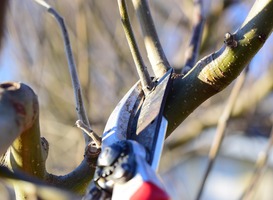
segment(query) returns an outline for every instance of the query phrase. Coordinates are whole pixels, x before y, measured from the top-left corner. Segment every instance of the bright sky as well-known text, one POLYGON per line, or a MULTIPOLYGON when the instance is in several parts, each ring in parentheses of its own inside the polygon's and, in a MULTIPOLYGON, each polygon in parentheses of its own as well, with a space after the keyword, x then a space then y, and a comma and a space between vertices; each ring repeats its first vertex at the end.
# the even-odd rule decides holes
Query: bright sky
POLYGON ((4 42, 2 50, 0 56, 0 82, 11 81, 19 81, 16 77, 16 62, 14 62, 12 56, 11 47, 9 43, 10 42, 4 42))

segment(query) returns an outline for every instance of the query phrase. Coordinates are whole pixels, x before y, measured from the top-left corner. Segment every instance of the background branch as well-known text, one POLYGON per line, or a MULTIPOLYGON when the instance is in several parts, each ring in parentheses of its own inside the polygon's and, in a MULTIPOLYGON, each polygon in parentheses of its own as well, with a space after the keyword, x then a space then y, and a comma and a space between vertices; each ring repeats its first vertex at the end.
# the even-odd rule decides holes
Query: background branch
POLYGON ((201 185, 196 198, 198 200, 200 199, 202 194, 208 177, 213 167, 216 158, 218 154, 223 140, 225 136, 225 132, 229 118, 230 118, 231 113, 236 101, 240 91, 245 81, 246 75, 248 70, 246 69, 239 77, 236 82, 232 90, 222 114, 219 119, 217 126, 216 132, 209 152, 208 159, 209 159, 208 163, 204 176, 202 180, 201 185))
POLYGON ((256 187, 259 183, 259 182, 267 167, 267 164, 271 149, 272 149, 273 143, 273 128, 272 128, 270 133, 270 137, 266 148, 262 151, 259 153, 257 160, 255 164, 255 169, 247 187, 243 193, 240 199, 246 200, 250 200, 253 199, 253 195, 255 192, 256 187))
POLYGON ((197 60, 200 48, 200 46, 202 39, 203 31, 206 19, 205 18, 204 4, 203 0, 193 0, 194 5, 193 22, 193 31, 190 43, 188 47, 185 52, 185 65, 182 69, 182 74, 186 74, 195 64, 197 60))
POLYGON ((0 11, 0 50, 2 46, 2 42, 4 33, 5 26, 6 12, 8 5, 9 0, 8 2, 8 0, 4 0, 1 2, 0 11))

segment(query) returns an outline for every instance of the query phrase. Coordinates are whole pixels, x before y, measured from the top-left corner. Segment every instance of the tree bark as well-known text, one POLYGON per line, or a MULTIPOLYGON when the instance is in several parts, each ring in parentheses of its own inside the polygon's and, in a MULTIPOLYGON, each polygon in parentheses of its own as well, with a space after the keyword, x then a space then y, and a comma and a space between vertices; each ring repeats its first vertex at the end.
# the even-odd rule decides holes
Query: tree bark
POLYGON ((225 44, 217 51, 200 60, 189 73, 182 77, 180 76, 174 76, 172 91, 168 98, 164 113, 169 122, 167 137, 171 134, 175 128, 185 120, 193 110, 197 108, 202 103, 213 95, 219 92, 229 85, 240 73, 247 65, 263 45, 272 32, 273 24, 273 0, 257 0, 253 6, 242 26, 233 34, 227 33, 225 37, 225 44))

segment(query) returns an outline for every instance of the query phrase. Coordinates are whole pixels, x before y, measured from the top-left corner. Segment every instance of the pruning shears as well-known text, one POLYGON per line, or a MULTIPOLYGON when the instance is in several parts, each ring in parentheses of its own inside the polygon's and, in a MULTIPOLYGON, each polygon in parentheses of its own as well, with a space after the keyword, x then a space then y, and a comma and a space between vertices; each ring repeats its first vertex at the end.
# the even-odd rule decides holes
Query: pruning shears
POLYGON ((109 118, 104 131, 102 139, 102 150, 98 158, 97 165, 92 188, 89 192, 89 199, 129 199, 134 200, 138 199, 149 200, 161 200, 170 199, 156 173, 158 168, 168 123, 167 119, 163 115, 166 99, 172 83, 171 78, 173 70, 169 69, 164 76, 154 82, 155 87, 148 93, 144 93, 140 82, 136 83, 121 100, 113 111, 109 118))
MULTIPOLYGON (((136 44, 126 8, 125 1, 118 1, 125 33, 141 80, 135 84, 120 101, 110 116, 106 125, 103 135, 101 144, 97 139, 92 131, 88 126, 79 121, 76 124, 87 133, 90 133, 90 136, 96 144, 97 150, 101 146, 101 152, 98 158, 94 178, 84 199, 105 199, 158 200, 166 200, 170 198, 165 191, 164 187, 156 173, 158 168, 168 123, 167 119, 163 115, 166 99, 172 83, 171 78, 174 69, 170 68, 161 78, 156 79, 152 82, 143 62, 139 51, 136 44)), ((72 79, 77 91, 76 99, 77 105, 81 105, 81 90, 77 87, 80 85, 76 74, 75 64, 66 27, 62 18, 55 9, 42 0, 35 0, 40 4, 46 8, 55 17, 61 28, 64 38, 65 47, 72 79)), ((145 12, 148 13, 146 21, 148 21, 153 35, 156 35, 153 25, 148 6, 145 6, 145 12)), ((77 114, 88 121, 85 115, 83 105, 77 114)), ((161 69, 168 69, 167 65, 165 60, 159 52, 155 52, 166 66, 161 69)), ((156 47, 158 51, 161 49, 159 41, 152 41, 156 47)))

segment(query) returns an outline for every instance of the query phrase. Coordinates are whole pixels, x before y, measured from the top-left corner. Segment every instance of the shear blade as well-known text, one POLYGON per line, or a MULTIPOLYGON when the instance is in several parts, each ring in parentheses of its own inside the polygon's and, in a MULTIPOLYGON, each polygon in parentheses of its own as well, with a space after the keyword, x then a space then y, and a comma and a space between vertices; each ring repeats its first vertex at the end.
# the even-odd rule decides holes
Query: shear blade
POLYGON ((131 139, 135 140, 145 146, 149 153, 148 163, 155 169, 157 169, 161 155, 166 132, 167 128, 167 120, 163 117, 163 113, 168 92, 170 88, 172 69, 170 69, 158 82, 157 86, 155 88, 152 92, 145 96, 145 98, 141 106, 138 110, 134 120, 134 128, 131 132, 131 139))

